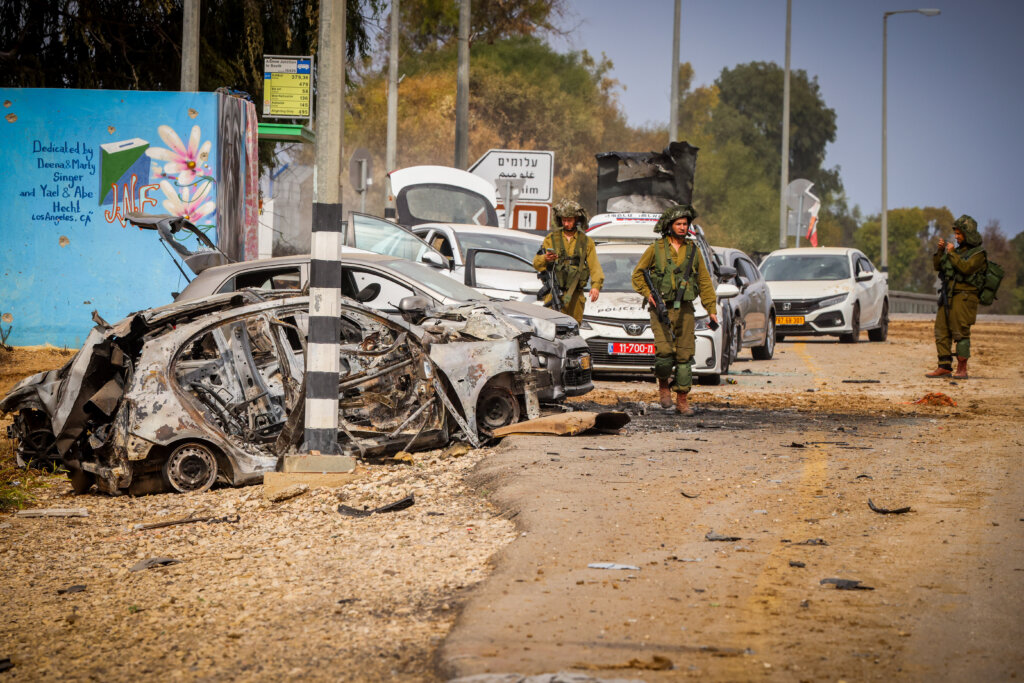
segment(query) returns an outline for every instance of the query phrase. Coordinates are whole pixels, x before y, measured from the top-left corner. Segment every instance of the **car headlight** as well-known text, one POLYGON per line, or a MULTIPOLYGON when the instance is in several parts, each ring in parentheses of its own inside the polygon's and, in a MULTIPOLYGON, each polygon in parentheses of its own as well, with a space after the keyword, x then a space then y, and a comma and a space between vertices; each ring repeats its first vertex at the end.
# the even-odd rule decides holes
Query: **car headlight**
POLYGON ((849 294, 848 292, 821 300, 818 304, 818 308, 823 308, 840 304, 844 302, 848 298, 849 294))
POLYGON ((580 323, 579 328, 581 329, 588 330, 592 330, 593 328, 589 323, 588 321, 584 320, 580 323))
POLYGON ((531 329, 537 336, 550 341, 554 341, 556 337, 556 324, 548 320, 522 315, 510 315, 509 317, 531 329))

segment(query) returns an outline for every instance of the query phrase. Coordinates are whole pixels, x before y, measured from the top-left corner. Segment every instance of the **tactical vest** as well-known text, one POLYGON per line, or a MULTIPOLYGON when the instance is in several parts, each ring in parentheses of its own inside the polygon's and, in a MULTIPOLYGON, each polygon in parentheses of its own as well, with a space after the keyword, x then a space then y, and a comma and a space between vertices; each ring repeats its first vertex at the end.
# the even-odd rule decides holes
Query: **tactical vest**
POLYGON ((567 250, 566 243, 561 230, 557 230, 552 233, 552 244, 558 257, 555 268, 555 277, 567 303, 581 283, 585 283, 586 279, 589 275, 586 258, 587 251, 586 244, 587 237, 578 229, 574 242, 574 252, 571 256, 567 250))
POLYGON ((691 302, 697 297, 699 290, 697 274, 696 253, 697 245, 689 241, 685 242, 686 253, 683 264, 677 266, 669 257, 671 250, 667 237, 654 241, 654 248, 653 279, 667 305, 671 306, 675 299, 678 288, 684 287, 682 301, 691 302))
MULTIPOLYGON (((965 284, 979 290, 983 287, 985 279, 986 269, 983 267, 974 273, 969 275, 963 274, 953 266, 949 258, 948 254, 943 254, 940 263, 940 271, 952 291, 954 283, 965 284)), ((961 259, 966 260, 970 258, 979 252, 985 253, 981 245, 967 249, 963 253, 959 253, 959 249, 956 250, 961 259)))

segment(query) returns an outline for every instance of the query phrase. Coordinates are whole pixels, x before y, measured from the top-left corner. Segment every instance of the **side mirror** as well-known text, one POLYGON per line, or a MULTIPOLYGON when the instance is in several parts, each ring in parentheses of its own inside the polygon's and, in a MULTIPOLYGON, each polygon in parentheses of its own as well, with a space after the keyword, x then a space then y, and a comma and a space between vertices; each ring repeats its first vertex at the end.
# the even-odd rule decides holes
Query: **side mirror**
POLYGON ((868 281, 868 280, 872 279, 872 273, 865 271, 859 271, 854 279, 858 282, 868 281))
POLYGON ((735 285, 724 283, 717 286, 716 291, 716 297, 720 299, 727 299, 735 297, 741 292, 735 285))
POLYGON ((378 297, 381 291, 381 287, 380 283, 374 282, 369 284, 361 290, 355 294, 354 299, 361 303, 366 303, 378 297))
POLYGON ((717 267, 719 278, 723 280, 729 280, 737 276, 737 271, 735 267, 730 266, 726 265, 721 265, 717 267))
POLYGON ((438 268, 450 269, 450 264, 446 262, 444 258, 437 253, 432 251, 427 251, 422 255, 421 260, 425 263, 438 268))
POLYGON ((738 285, 740 292, 743 292, 749 286, 750 282, 746 277, 742 276, 737 276, 736 281, 738 285))
POLYGON ((398 310, 401 315, 406 321, 414 323, 426 317, 426 312, 430 305, 430 301, 426 298, 422 296, 410 296, 400 299, 398 306, 398 310))

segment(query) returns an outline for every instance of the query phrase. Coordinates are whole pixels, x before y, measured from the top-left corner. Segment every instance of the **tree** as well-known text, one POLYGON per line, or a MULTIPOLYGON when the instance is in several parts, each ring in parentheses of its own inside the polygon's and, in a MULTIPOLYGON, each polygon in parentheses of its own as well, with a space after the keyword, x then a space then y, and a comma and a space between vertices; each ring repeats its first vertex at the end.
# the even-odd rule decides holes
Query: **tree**
MULTIPOLYGON (((471 41, 492 44, 501 39, 516 37, 533 36, 547 32, 556 32, 555 20, 565 15, 565 0, 490 0, 473 3, 471 11, 471 41)), ((403 0, 401 7, 400 25, 401 41, 406 48, 415 51, 439 49, 454 43, 457 39, 460 3, 456 0, 403 0)))
POLYGON ((996 299, 991 306, 984 308, 983 312, 991 314, 1018 314, 1024 311, 1022 296, 1024 290, 1018 290, 1018 284, 1024 276, 1024 270, 1019 256, 1020 244, 1016 244, 1005 236, 998 220, 991 220, 982 231, 984 249, 987 257, 1004 268, 1004 277, 996 299))
MULTIPOLYGON (((948 239, 952 239, 952 225, 954 218, 947 208, 924 207, 916 208, 889 209, 888 216, 889 264, 889 289, 894 290, 928 293, 933 292, 936 275, 931 262, 938 236, 943 235, 948 239)), ((880 218, 876 216, 864 222, 855 235, 855 245, 878 265, 880 258, 880 218)))

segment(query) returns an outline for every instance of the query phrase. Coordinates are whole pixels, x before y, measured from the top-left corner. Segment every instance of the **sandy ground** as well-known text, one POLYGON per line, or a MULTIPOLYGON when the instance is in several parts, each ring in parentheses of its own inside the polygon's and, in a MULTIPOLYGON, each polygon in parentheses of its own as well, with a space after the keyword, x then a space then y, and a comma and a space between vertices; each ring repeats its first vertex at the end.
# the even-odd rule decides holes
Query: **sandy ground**
MULTIPOLYGON (((934 362, 928 321, 894 322, 888 343, 845 345, 823 340, 786 340, 772 362, 737 362, 727 385, 694 389, 697 416, 685 420, 648 406, 622 434, 567 438, 511 437, 491 451, 420 454, 412 464, 389 463, 368 468, 360 479, 337 490, 317 490, 281 504, 265 501, 261 487, 137 498, 73 497, 60 479, 42 490, 39 507, 86 507, 91 516, 79 519, 22 519, 0 514, 0 659, 11 657, 10 680, 187 679, 441 680, 470 674, 575 670, 597 677, 657 680, 1010 680, 1024 674, 1024 502, 1021 364, 1016 350, 1024 325, 982 322, 976 328, 970 381, 954 383, 920 377, 934 362), (336 504, 375 507, 414 492, 417 504, 402 512, 360 519, 339 516, 336 504), (179 518, 195 511, 240 520, 132 532, 136 522, 179 518), (181 559, 181 564, 132 573, 130 566, 156 555, 181 559), (819 582, 825 578, 856 579, 875 590, 844 591, 819 582), (934 390, 952 397, 956 407, 913 404, 934 390), (907 515, 880 515, 868 509, 868 498, 881 508, 913 507, 907 515), (589 569, 594 561, 632 565, 637 569, 589 569), (709 531, 740 540, 708 542, 709 531), (73 585, 86 585, 83 592, 57 593, 73 585), (828 545, 797 545, 820 538, 828 545)), ((0 392, 24 375, 65 362, 59 352, 19 352, 0 360, 0 392)), ((607 381, 583 400, 633 409, 655 395, 648 383, 607 381)), ((0 438, 0 458, 10 458, 10 443, 0 438)))

